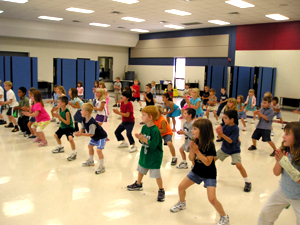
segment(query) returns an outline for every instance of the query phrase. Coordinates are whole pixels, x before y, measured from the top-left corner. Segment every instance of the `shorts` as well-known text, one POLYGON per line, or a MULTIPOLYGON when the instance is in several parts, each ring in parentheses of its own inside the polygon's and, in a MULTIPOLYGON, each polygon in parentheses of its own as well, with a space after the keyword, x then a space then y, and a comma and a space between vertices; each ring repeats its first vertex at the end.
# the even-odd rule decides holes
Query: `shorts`
POLYGON ((232 161, 231 164, 234 165, 237 163, 241 163, 241 155, 240 153, 230 154, 232 155, 223 152, 222 149, 219 149, 217 152, 216 158, 217 158, 223 162, 227 157, 231 156, 232 161))
POLYGON ((37 132, 42 132, 45 127, 51 122, 49 121, 42 121, 38 123, 36 122, 34 122, 31 127, 36 129, 37 132))
POLYGON ((204 116, 204 112, 201 113, 195 116, 197 118, 202 118, 204 116))
POLYGON ((96 141, 92 139, 90 140, 89 145, 96 146, 97 146, 97 149, 104 149, 106 142, 107 138, 103 138, 105 139, 100 139, 97 141, 96 141))
POLYGON ((161 178, 161 174, 160 169, 149 169, 144 168, 138 164, 137 171, 144 175, 147 175, 147 172, 150 170, 150 177, 153 178, 161 178))
POLYGON ((36 121, 35 117, 30 117, 29 122, 33 122, 32 123, 36 122, 36 121))
POLYGON ((78 110, 77 111, 74 116, 74 122, 78 122, 81 123, 82 122, 82 118, 81 111, 80 109, 78 110))
POLYGON ((282 118, 282 116, 280 112, 278 113, 274 113, 274 116, 276 116, 276 119, 282 118))
POLYGON ((242 119, 241 118, 245 119, 246 117, 245 116, 245 112, 241 113, 238 113, 238 119, 242 119))
POLYGON ((270 138, 271 130, 268 130, 256 128, 252 135, 252 139, 259 140, 260 138, 261 137, 262 137, 262 141, 265 142, 271 141, 271 136, 270 138))
POLYGON ((207 105, 208 100, 203 100, 203 105, 207 105))
POLYGON ((185 143, 180 147, 182 147, 184 151, 189 153, 190 151, 190 144, 186 143, 185 143))
POLYGON ((99 123, 107 122, 107 116, 102 115, 98 115, 98 113, 95 118, 96 122, 101 122, 99 123))
POLYGON ((6 114, 8 116, 12 116, 15 110, 13 110, 13 108, 9 106, 9 107, 6 114))
POLYGON ((133 97, 132 96, 131 100, 133 103, 136 99, 139 103, 140 100, 140 97, 135 97, 137 98, 133 97))
POLYGON ((256 107, 255 105, 252 109, 251 107, 252 106, 248 104, 245 109, 247 111, 256 111, 256 107), (248 106, 249 106, 249 107, 248 108, 248 106))
POLYGON ((65 135, 66 135, 67 141, 68 139, 69 135, 70 136, 74 137, 73 134, 75 130, 73 129, 75 128, 63 128, 65 129, 59 128, 55 133, 58 137, 60 140, 62 136, 65 135))
POLYGON ((3 109, 3 105, 1 105, 0 108, 0 114, 2 114, 3 109))
POLYGON ((201 177, 196 174, 192 171, 190 171, 190 172, 187 176, 189 179, 195 183, 200 185, 203 181, 204 182, 204 186, 205 188, 209 186, 216 187, 217 182, 216 179, 204 178, 201 177))
POLYGON ((164 145, 167 145, 167 142, 170 142, 168 141, 172 142, 172 135, 164 135, 166 136, 162 136, 162 138, 164 141, 164 145))
POLYGON ((216 111, 217 110, 217 106, 216 105, 212 106, 208 105, 207 110, 208 112, 212 111, 216 111))
POLYGON ((156 98, 156 94, 157 93, 153 94, 153 98, 156 98))

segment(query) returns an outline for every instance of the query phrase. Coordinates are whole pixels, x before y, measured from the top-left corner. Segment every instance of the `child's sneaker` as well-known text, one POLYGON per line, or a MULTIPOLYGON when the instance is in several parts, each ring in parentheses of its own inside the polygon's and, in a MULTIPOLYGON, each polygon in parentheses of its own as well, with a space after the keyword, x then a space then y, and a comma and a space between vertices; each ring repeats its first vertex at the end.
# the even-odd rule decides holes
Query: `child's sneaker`
POLYGON ((18 129, 20 128, 16 127, 11 131, 14 132, 18 132, 20 130, 18 129))
POLYGON ((246 131, 247 129, 245 126, 242 130, 242 131, 246 131))
POLYGON ((224 216, 221 216, 219 222, 215 225, 229 225, 230 220, 229 222, 229 217, 227 214, 226 216, 222 217, 224 216))
POLYGON ((105 172, 105 167, 103 166, 99 166, 95 172, 95 174, 100 174, 105 172))
POLYGON ((256 122, 253 120, 252 119, 251 124, 254 124, 256 122))
POLYGON ((15 126, 11 123, 9 123, 10 124, 3 126, 6 128, 10 128, 15 126))
POLYGON ((247 149, 251 151, 252 150, 256 150, 257 149, 256 146, 252 145, 247 149))
POLYGON ((273 157, 274 157, 276 153, 276 151, 274 149, 273 152, 269 155, 273 157))
POLYGON ((36 138, 36 135, 30 135, 30 136, 26 138, 28 139, 32 139, 36 138))
POLYGON ((138 148, 134 145, 132 145, 131 149, 130 147, 129 153, 132 153, 138 150, 138 148))
POLYGON ((128 143, 124 141, 117 147, 120 148, 125 148, 129 147, 128 143))
POLYGON ((84 163, 82 163, 82 165, 83 167, 94 166, 94 161, 92 161, 89 159, 84 163))
POLYGON ((178 203, 177 203, 173 206, 170 208, 170 211, 175 213, 176 212, 180 212, 178 211, 186 209, 186 201, 184 202, 178 201, 178 203))
POLYGON ((49 121, 52 122, 56 122, 56 118, 53 118, 49 121))
POLYGON ((271 131, 271 136, 274 136, 274 131, 271 131))
POLYGON ((142 108, 140 108, 140 111, 142 111, 142 108))
POLYGON ((7 123, 5 120, 0 120, 0 125, 3 125, 7 123))
POLYGON ((77 155, 77 152, 73 153, 67 158, 68 161, 72 161, 76 159, 77 155))
POLYGON ((60 146, 56 147, 56 148, 52 150, 52 153, 63 153, 64 151, 64 147, 63 146, 59 147, 60 146))
POLYGON ((127 189, 130 191, 142 191, 143 190, 142 183, 141 184, 137 184, 137 181, 134 181, 136 182, 132 184, 127 186, 127 189))
POLYGON ((165 200, 165 193, 164 189, 159 189, 158 194, 157 201, 162 202, 165 200))
POLYGON ((282 123, 282 128, 280 129, 284 129, 285 125, 283 124, 282 123))
POLYGON ((219 125, 219 123, 220 122, 216 121, 215 125, 219 125))
POLYGON ((245 122, 247 122, 247 119, 244 119, 245 122))
POLYGON ((25 132, 19 131, 18 135, 19 133, 19 135, 23 135, 27 133, 25 132))
POLYGON ((177 164, 177 158, 172 158, 171 165, 173 166, 177 164))
POLYGON ((32 142, 36 143, 40 143, 42 140, 38 138, 37 138, 32 142))
POLYGON ((250 192, 252 187, 252 184, 247 182, 245 182, 244 191, 245 192, 250 192))
POLYGON ((181 169, 188 169, 188 165, 187 162, 182 162, 178 165, 177 166, 176 168, 181 169))
POLYGON ((43 147, 47 146, 47 142, 43 142, 43 141, 37 146, 39 147, 43 147))
POLYGON ((117 107, 117 104, 114 104, 113 107, 117 107))
POLYGON ((23 136, 28 138, 30 135, 29 133, 28 135, 25 131, 25 134, 23 136))

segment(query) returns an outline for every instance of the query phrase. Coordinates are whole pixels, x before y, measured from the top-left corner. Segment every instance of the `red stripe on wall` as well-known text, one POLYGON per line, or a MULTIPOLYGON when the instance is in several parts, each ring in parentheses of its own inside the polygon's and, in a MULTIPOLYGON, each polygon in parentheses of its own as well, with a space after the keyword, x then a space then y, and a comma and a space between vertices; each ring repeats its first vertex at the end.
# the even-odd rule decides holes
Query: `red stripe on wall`
POLYGON ((295 22, 273 23, 249 25, 237 26, 236 46, 236 50, 300 50, 300 20, 295 22))

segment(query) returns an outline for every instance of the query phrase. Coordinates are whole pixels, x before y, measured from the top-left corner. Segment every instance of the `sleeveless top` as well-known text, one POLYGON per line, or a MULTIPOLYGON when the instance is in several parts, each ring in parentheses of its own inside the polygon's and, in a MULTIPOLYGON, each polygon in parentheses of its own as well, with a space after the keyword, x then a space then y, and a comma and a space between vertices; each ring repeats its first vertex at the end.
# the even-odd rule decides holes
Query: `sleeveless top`
POLYGON ((161 115, 159 119, 156 121, 154 121, 154 124, 160 129, 162 129, 162 121, 165 121, 166 123, 167 129, 166 133, 160 135, 163 136, 161 137, 168 135, 173 135, 172 129, 171 128, 169 124, 165 118, 165 117, 161 115))

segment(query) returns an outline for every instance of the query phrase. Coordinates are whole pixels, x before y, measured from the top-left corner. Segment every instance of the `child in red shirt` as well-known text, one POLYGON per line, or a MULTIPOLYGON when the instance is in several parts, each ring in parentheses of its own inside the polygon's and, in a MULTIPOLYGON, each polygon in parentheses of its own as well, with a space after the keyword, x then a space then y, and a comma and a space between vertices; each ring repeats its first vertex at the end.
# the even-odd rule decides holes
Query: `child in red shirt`
POLYGON ((140 94, 139 81, 140 80, 136 79, 134 81, 134 85, 133 85, 130 87, 132 91, 132 99, 131 99, 133 103, 136 99, 139 102, 140 106, 140 111, 142 110, 142 106, 140 98, 140 94))

